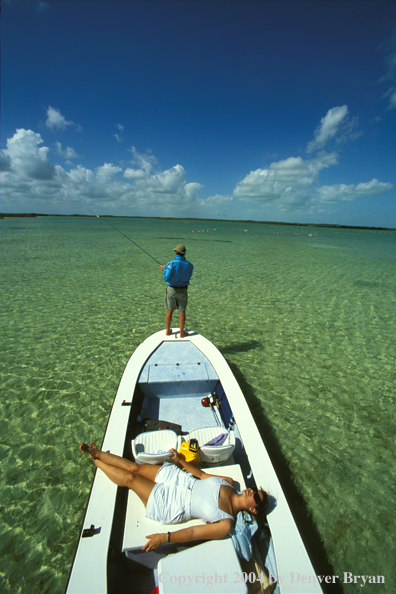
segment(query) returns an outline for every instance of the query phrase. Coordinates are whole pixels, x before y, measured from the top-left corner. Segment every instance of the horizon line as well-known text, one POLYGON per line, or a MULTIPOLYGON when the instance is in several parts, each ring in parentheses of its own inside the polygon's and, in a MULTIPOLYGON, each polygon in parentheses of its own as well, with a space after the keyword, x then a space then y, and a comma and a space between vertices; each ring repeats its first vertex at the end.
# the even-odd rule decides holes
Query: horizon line
POLYGON ((93 215, 77 214, 63 214, 41 213, 0 213, 0 219, 11 217, 38 217, 42 216, 46 217, 50 216, 59 217, 74 217, 97 218, 115 218, 138 219, 180 220, 191 221, 211 221, 216 222, 239 223, 274 225, 299 226, 312 227, 340 228, 353 229, 375 230, 392 231, 396 231, 396 228, 378 227, 359 225, 347 225, 323 223, 303 223, 289 222, 267 221, 261 221, 241 219, 221 219, 207 218, 185 217, 171 217, 124 215, 111 215, 107 214, 103 215, 91 214, 93 215))

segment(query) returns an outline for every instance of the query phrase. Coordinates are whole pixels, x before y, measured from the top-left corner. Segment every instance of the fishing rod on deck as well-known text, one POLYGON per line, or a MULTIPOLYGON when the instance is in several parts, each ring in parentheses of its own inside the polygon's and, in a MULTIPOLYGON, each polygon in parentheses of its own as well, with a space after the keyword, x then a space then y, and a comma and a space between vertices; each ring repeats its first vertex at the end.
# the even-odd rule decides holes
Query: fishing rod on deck
POLYGON ((81 205, 80 204, 81 207, 95 216, 101 220, 106 223, 116 231, 122 235, 142 251, 152 259, 160 265, 162 264, 152 256, 140 246, 129 237, 109 222, 92 211, 81 205))

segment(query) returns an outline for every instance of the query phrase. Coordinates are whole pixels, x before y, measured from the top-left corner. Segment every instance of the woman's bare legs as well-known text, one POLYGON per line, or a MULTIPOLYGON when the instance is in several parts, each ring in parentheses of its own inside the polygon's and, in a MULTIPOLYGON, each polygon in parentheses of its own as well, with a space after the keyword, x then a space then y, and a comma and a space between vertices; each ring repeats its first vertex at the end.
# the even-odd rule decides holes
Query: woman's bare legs
POLYGON ((154 482, 140 475, 105 463, 98 459, 95 459, 94 462, 96 467, 101 469, 112 482, 121 487, 126 487, 134 491, 139 497, 146 507, 148 499, 155 484, 154 482))
POLYGON ((88 445, 82 442, 80 449, 83 453, 87 453, 94 462, 96 467, 101 469, 111 481, 121 487, 126 487, 132 489, 139 497, 146 507, 147 501, 155 483, 154 480, 160 466, 156 465, 141 465, 116 455, 98 450, 95 444, 88 445))
POLYGON ((155 477, 158 471, 162 467, 159 465, 143 464, 141 465, 120 456, 99 450, 94 443, 87 444, 83 442, 80 446, 81 451, 88 454, 92 460, 99 460, 108 465, 116 467, 145 477, 154 482, 155 482, 155 477))

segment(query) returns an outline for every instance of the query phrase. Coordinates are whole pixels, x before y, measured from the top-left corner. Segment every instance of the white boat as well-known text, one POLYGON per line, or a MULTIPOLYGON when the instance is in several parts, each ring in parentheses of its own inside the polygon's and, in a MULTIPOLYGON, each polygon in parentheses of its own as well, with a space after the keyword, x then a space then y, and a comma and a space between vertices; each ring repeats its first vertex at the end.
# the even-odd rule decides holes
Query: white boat
MULTIPOLYGON (((173 447, 178 447, 181 441, 196 437, 200 446, 201 459, 206 472, 232 476, 241 489, 256 485, 268 491, 271 496, 266 528, 261 526, 252 539, 253 557, 249 565, 236 554, 237 540, 231 537, 221 540, 193 543, 189 546, 165 545, 150 553, 142 552, 148 534, 177 530, 186 525, 161 525, 144 517, 144 507, 133 491, 117 487, 98 469, 95 474, 79 540, 67 587, 67 594, 108 594, 127 592, 151 594, 156 586, 160 594, 195 592, 238 593, 258 591, 285 594, 320 594, 322 590, 271 461, 242 392, 225 359, 213 344, 202 336, 192 332, 182 340, 174 328, 168 337, 163 330, 150 336, 135 350, 125 369, 112 408, 101 449, 132 459, 132 448, 137 462, 150 460, 156 463, 168 456, 169 436, 173 447), (174 423, 182 427, 182 437, 168 431, 142 432, 142 420, 146 418, 174 423), (219 446, 204 446, 211 437, 227 432, 226 442, 219 446), (202 399, 209 397, 210 407, 202 407, 202 399)), ((202 520, 189 520, 198 524, 202 520)))

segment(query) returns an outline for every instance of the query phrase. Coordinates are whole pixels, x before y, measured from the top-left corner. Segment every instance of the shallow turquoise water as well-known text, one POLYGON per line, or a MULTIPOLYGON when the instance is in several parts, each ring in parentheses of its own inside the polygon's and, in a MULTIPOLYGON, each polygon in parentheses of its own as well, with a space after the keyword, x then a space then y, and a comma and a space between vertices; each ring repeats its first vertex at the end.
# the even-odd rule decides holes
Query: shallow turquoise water
MULTIPOLYGON (((394 593, 394 536, 396 532, 394 467, 395 459, 396 232, 197 221, 111 219, 112 223, 164 264, 173 257, 172 248, 181 241, 195 266, 186 325, 214 342, 224 354, 238 378, 281 477, 302 531, 315 560, 328 557, 330 572, 385 576, 385 584, 366 585, 364 592, 394 593)), ((93 475, 77 448, 80 441, 101 442, 112 402, 126 362, 143 338, 164 327, 163 293, 164 285, 159 265, 98 218, 6 218, 1 223, 1 256, 3 281, 1 286, 0 443, 2 458, 0 548, 0 591, 9 593, 64 592, 93 475)), ((344 584, 344 593, 363 592, 359 584, 344 584)))

